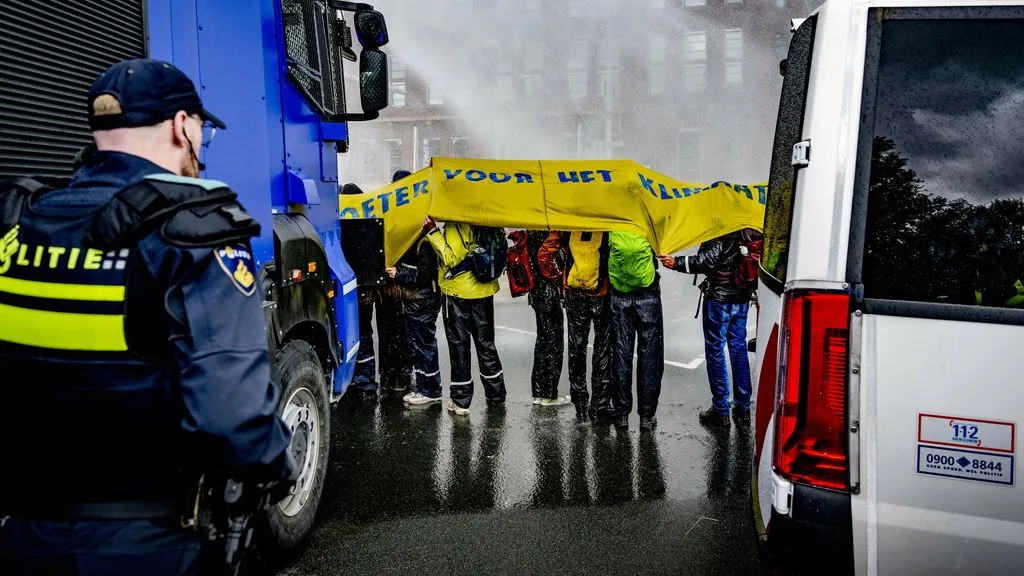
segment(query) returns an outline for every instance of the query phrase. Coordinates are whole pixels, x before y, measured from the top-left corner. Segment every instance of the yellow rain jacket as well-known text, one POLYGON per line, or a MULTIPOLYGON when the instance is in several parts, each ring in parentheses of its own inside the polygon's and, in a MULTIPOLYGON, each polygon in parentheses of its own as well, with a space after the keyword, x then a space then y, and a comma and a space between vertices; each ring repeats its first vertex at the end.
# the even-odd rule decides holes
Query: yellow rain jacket
POLYGON ((445 279, 445 274, 454 266, 460 263, 468 254, 473 242, 474 235, 470 225, 461 223, 449 222, 444 225, 443 232, 437 229, 426 235, 439 258, 438 282, 441 290, 444 294, 464 299, 479 299, 494 295, 499 289, 499 281, 484 283, 480 281, 469 271, 464 272, 450 279, 445 279))

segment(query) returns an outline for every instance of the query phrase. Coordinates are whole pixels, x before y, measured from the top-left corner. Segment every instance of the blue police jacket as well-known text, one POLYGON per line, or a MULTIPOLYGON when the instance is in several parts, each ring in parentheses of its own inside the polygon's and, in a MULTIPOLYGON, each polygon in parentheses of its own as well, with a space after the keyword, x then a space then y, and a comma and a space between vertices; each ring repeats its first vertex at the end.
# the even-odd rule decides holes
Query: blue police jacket
POLYGON ((123 187, 146 178, 178 178, 149 161, 129 154, 100 152, 76 172, 67 188, 34 197, 13 229, 0 231, 0 463, 0 515, 58 519, 66 508, 78 504, 178 498, 201 473, 222 474, 241 480, 271 481, 287 478, 290 432, 275 412, 280 392, 271 382, 259 283, 248 243, 186 248, 170 244, 154 229, 130 247, 105 253, 82 244, 82 236, 90 221, 123 187))

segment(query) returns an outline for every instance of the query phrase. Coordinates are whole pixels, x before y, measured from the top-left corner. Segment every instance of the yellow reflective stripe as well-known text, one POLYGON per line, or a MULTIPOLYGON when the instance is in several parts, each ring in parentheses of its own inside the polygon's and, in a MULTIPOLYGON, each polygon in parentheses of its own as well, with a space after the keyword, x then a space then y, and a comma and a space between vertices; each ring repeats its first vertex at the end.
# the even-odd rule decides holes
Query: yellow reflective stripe
POLYGON ((23 280, 0 276, 0 292, 32 297, 68 300, 118 302, 125 301, 125 286, 86 285, 80 284, 66 284, 23 280))
POLYGON ((34 310, 0 304, 0 340, 16 344, 52 349, 101 352, 123 352, 128 350, 124 331, 124 315, 83 314, 34 310))

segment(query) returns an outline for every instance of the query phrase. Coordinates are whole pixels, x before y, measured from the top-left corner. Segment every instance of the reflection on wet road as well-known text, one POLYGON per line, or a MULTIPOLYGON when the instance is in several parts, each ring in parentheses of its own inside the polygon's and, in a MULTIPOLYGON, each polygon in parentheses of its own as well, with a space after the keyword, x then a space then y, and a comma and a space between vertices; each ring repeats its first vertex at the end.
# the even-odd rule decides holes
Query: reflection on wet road
MULTIPOLYGON (((758 574, 749 503, 752 433, 738 430, 711 432, 697 424, 697 412, 709 403, 705 371, 667 365, 655 433, 639 433, 635 413, 628 433, 610 427, 576 423, 572 407, 535 407, 530 404, 529 382, 533 337, 512 331, 498 331, 498 346, 505 366, 509 396, 505 408, 487 409, 479 390, 468 417, 454 417, 440 404, 406 410, 399 397, 361 403, 344 400, 333 409, 331 463, 316 532, 306 551, 280 574, 716 574, 729 575, 758 574)), ((666 358, 688 363, 701 352, 699 327, 686 321, 666 326, 666 358)), ((498 323, 529 332, 533 316, 524 301, 497 303, 498 323)), ((666 319, 692 316, 692 306, 677 302, 666 306, 666 319)), ((683 290, 670 280, 665 291, 683 290)), ((442 359, 448 358, 442 341, 442 359)))

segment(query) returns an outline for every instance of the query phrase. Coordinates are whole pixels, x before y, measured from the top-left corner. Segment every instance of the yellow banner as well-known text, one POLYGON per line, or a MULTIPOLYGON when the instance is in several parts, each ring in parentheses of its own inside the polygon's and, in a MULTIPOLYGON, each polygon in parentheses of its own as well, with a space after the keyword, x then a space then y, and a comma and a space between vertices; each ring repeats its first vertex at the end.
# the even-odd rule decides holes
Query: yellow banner
POLYGON ((518 161, 434 158, 431 166, 379 190, 358 195, 340 195, 340 218, 383 218, 385 229, 385 258, 391 266, 415 243, 427 215, 439 222, 454 221, 483 225, 540 230, 624 230, 644 234, 658 253, 673 253, 735 230, 747 227, 762 229, 767 183, 744 185, 721 182, 706 184, 680 182, 629 160, 547 161, 518 161))

